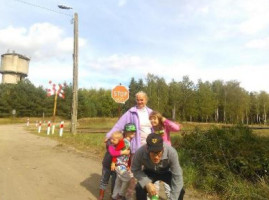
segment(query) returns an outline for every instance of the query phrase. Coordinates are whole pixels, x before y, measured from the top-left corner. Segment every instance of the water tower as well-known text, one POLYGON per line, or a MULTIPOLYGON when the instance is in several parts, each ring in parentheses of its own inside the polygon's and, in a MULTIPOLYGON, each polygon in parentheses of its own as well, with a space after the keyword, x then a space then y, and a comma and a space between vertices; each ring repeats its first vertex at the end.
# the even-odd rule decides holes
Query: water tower
POLYGON ((14 51, 11 53, 8 52, 2 55, 1 56, 1 64, 0 73, 2 73, 2 82, 3 84, 7 83, 16 84, 21 80, 27 77, 28 73, 30 58, 27 57, 20 54, 16 53, 14 51))

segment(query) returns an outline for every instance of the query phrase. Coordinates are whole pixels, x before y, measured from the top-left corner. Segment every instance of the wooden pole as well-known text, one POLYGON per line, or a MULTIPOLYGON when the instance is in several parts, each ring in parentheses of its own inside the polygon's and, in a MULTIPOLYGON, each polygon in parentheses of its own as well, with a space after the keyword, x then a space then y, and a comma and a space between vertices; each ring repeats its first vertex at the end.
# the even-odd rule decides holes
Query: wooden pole
POLYGON ((78 89, 78 15, 76 12, 74 15, 74 40, 73 65, 73 84, 72 99, 72 103, 71 122, 71 132, 72 134, 76 134, 77 124, 77 107, 78 101, 77 103, 78 97, 77 91, 78 89))
POLYGON ((57 95, 58 97, 57 93, 58 92, 55 93, 54 104, 53 117, 52 122, 54 125, 56 112, 57 104, 57 95))
POLYGON ((53 115, 52 124, 52 134, 54 134, 55 126, 55 118, 56 114, 57 104, 58 91, 55 92, 54 105, 53 115))

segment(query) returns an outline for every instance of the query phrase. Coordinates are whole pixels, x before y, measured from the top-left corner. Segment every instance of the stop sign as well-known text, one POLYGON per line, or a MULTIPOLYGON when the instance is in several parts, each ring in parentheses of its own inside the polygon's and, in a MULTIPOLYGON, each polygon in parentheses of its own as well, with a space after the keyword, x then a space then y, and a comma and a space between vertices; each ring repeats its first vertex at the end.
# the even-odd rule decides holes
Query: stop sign
POLYGON ((115 102, 120 103, 125 103, 129 98, 129 93, 128 89, 125 86, 119 85, 115 87, 114 87, 111 92, 111 95, 115 102))

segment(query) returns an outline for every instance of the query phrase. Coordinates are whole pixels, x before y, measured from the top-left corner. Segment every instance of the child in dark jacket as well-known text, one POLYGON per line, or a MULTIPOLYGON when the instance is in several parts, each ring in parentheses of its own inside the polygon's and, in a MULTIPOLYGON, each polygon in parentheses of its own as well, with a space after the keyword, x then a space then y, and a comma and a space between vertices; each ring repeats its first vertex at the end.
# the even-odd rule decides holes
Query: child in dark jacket
MULTIPOLYGON (((112 157, 123 155, 129 155, 130 151, 131 150, 116 150, 114 144, 113 146, 110 139, 106 141, 106 148, 107 150, 103 159, 102 164, 102 175, 99 188, 100 188, 99 192, 99 196, 98 200, 103 200, 104 198, 104 194, 109 181, 110 177, 112 178, 111 183, 111 194, 113 191, 115 183, 116 175, 115 171, 112 171, 111 169, 112 157)), ((113 133, 111 139, 114 140, 121 140, 123 137, 121 133, 117 131, 118 132, 114 134, 114 136, 113 138, 113 133)))

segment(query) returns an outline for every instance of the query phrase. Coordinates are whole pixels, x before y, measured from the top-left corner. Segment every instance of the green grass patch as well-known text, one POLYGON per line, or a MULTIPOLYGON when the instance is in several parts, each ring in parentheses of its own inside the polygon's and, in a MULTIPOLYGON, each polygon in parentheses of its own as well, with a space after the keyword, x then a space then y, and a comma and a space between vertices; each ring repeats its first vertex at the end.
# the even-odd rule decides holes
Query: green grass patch
MULTIPOLYGON (((245 127, 240 127, 220 128, 220 126, 215 126, 211 124, 202 124, 201 130, 198 123, 191 123, 183 124, 183 131, 188 130, 188 134, 172 134, 172 141, 173 145, 178 151, 181 165, 183 169, 184 177, 184 183, 186 188, 194 189, 203 193, 203 194, 217 196, 221 199, 267 200, 269 196, 269 180, 268 176, 269 168, 269 138, 265 137, 261 137, 255 132, 245 127)), ((59 137, 58 132, 58 127, 56 127, 54 135, 46 136, 46 125, 44 123, 42 132, 39 134, 37 132, 37 127, 32 126, 27 129, 33 131, 31 132, 45 137, 49 137, 65 144, 71 145, 80 150, 93 152, 101 160, 105 151, 104 137, 105 133, 82 133, 74 135, 70 134, 68 125, 65 127, 63 137, 59 137)), ((85 119, 79 120, 80 127, 88 127, 98 129, 111 128, 117 120, 116 118, 94 118, 92 119, 85 119)))

